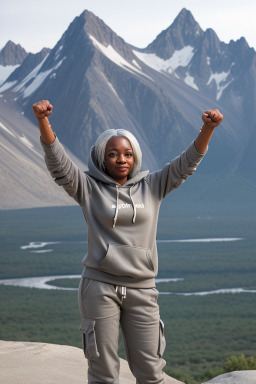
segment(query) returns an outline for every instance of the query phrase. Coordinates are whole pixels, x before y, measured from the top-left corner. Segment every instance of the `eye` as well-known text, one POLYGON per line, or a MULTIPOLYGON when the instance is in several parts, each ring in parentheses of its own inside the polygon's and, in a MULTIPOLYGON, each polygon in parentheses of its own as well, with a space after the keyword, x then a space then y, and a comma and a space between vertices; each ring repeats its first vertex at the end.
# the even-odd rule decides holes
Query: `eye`
POLYGON ((128 153, 127 152, 126 157, 132 157, 134 155, 132 153, 128 153))
POLYGON ((114 153, 109 153, 109 157, 117 157, 117 153, 116 153, 112 152, 114 153))

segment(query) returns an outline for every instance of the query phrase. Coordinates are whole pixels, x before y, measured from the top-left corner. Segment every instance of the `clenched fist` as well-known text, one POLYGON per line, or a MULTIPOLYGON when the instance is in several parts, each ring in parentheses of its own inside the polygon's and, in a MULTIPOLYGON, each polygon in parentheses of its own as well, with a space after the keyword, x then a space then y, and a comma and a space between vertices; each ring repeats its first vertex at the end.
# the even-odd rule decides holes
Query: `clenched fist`
POLYGON ((210 110, 207 110, 203 113, 202 118, 203 121, 205 125, 211 128, 214 128, 218 126, 221 122, 223 118, 223 116, 219 111, 218 109, 214 109, 210 110))
POLYGON ((53 107, 48 100, 43 100, 41 101, 36 103, 32 105, 33 111, 37 119, 39 119, 39 120, 49 116, 52 112, 53 107))

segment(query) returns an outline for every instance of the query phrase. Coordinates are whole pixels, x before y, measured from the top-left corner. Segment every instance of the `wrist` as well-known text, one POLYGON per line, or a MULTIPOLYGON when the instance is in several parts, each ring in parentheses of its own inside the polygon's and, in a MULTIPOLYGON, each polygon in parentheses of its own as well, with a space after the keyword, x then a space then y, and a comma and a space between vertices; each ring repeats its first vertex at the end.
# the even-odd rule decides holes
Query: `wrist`
POLYGON ((203 131, 211 131, 211 132, 213 131, 215 127, 210 124, 204 123, 201 128, 199 132, 199 133, 203 131))
POLYGON ((38 123, 39 121, 43 122, 42 121, 48 122, 48 120, 47 116, 43 115, 45 116, 39 117, 37 116, 38 123))

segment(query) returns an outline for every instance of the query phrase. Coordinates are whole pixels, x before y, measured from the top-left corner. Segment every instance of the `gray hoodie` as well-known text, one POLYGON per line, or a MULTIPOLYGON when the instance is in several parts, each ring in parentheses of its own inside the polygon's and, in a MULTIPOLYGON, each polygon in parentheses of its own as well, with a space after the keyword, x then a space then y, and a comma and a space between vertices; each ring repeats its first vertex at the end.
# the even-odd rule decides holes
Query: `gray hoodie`
POLYGON ((161 202, 168 193, 180 186, 182 182, 186 180, 188 176, 193 174, 203 156, 197 152, 193 143, 179 156, 166 165, 160 170, 153 173, 141 172, 131 178, 122 186, 98 168, 94 160, 94 147, 92 148, 88 163, 89 171, 81 172, 68 156, 57 137, 51 145, 43 145, 47 167, 56 183, 64 188, 69 195, 75 199, 77 203, 81 205, 88 228, 88 251, 83 260, 83 276, 96 280, 117 285, 135 288, 150 288, 155 286, 155 280, 158 270, 158 260, 156 244, 156 235, 159 210, 161 202))

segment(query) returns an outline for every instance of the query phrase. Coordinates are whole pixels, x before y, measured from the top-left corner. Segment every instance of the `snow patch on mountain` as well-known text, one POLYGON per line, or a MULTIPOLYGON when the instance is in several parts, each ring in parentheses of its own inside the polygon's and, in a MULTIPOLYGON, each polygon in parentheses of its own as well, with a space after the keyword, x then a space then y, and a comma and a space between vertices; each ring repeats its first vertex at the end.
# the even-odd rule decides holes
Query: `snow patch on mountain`
POLYGON ((192 88, 193 88, 198 91, 199 89, 196 84, 193 77, 187 72, 186 75, 185 79, 184 77, 184 82, 189 86, 192 88))
POLYGON ((106 83, 113 93, 118 100, 122 105, 124 105, 123 101, 120 98, 112 84, 109 82, 105 75, 101 72, 101 76, 102 76, 106 83))
POLYGON ((17 65, 8 65, 6 66, 0 65, 0 85, 4 83, 13 71, 20 66, 19 64, 17 65))
POLYGON ((24 134, 22 134, 24 135, 20 137, 20 139, 27 147, 31 149, 33 148, 33 144, 26 138, 24 134))
POLYGON ((138 63, 137 63, 135 59, 133 59, 132 62, 133 64, 141 70, 142 70, 142 69, 138 63))
POLYGON ((134 66, 127 61, 110 45, 106 47, 100 43, 91 35, 89 35, 89 36, 93 43, 96 48, 106 56, 106 57, 117 65, 129 72, 134 74, 134 72, 145 77, 149 77, 143 73, 139 68, 140 68, 138 64, 134 59, 133 62, 134 66))
POLYGON ((24 134, 21 137, 20 135, 20 139, 22 143, 34 153, 40 157, 43 157, 41 153, 40 153, 36 150, 34 149, 34 145, 30 142, 24 134))
POLYGON ((11 81, 13 82, 9 82, 5 83, 1 88, 0 86, 0 92, 3 92, 14 86, 17 82, 18 81, 11 81))
POLYGON ((55 54, 55 60, 57 61, 60 55, 62 48, 63 50, 63 45, 61 45, 57 50, 55 54))
POLYGON ((184 67, 188 66, 194 55, 194 48, 191 46, 187 46, 179 50, 175 51, 173 55, 169 59, 165 60, 159 57, 155 54, 147 53, 140 52, 135 50, 133 51, 136 56, 147 65, 159 72, 167 72, 171 74, 179 67, 184 67))
MULTIPOLYGON (((35 79, 32 82, 24 91, 23 93, 24 97, 25 98, 29 96, 36 91, 49 75, 52 72, 58 69, 61 65, 65 57, 57 63, 56 66, 55 66, 49 70, 40 73, 36 75, 35 79)), ((55 72, 53 78, 57 77, 56 76, 55 72)))
POLYGON ((227 81, 229 74, 230 76, 230 71, 226 72, 222 71, 224 72, 218 73, 211 73, 211 74, 207 83, 209 86, 212 81, 215 81, 217 87, 217 91, 216 98, 218 101, 221 97, 223 92, 228 86, 232 81, 233 80, 227 81))
POLYGON ((13 137, 15 137, 15 136, 1 121, 0 123, 0 128, 4 130, 6 132, 13 137))
POLYGON ((28 97, 29 96, 37 90, 35 89, 38 89, 48 76, 51 72, 52 71, 50 68, 50 70, 37 74, 31 84, 30 84, 23 90, 23 94, 24 98, 28 97))
MULTIPOLYGON (((23 93, 23 97, 26 98, 35 92, 52 72, 57 70, 61 65, 63 61, 67 57, 65 57, 61 60, 52 68, 46 71, 42 72, 39 71, 42 67, 48 56, 48 54, 42 61, 33 71, 28 74, 18 86, 14 88, 14 92, 21 92, 23 93)), ((1 92, 3 90, 1 89, 0 89, 1 92)))
POLYGON ((27 82, 28 83, 31 83, 32 80, 32 84, 38 74, 42 66, 46 60, 48 56, 47 54, 46 57, 33 69, 21 82, 17 87, 15 87, 14 91, 16 92, 23 91, 24 93, 27 82))

